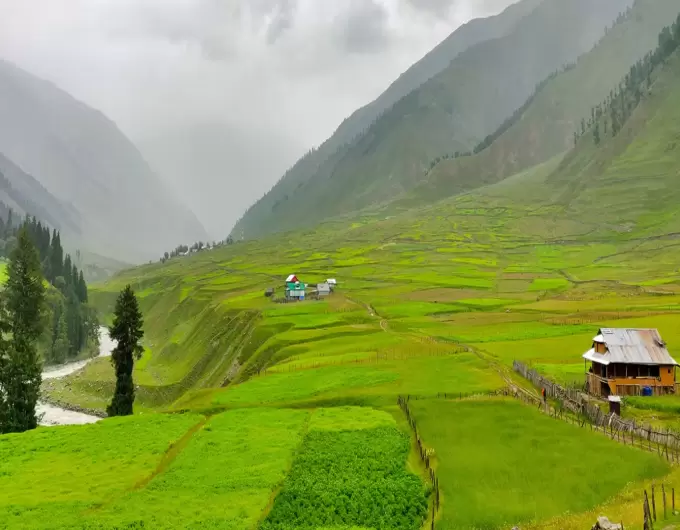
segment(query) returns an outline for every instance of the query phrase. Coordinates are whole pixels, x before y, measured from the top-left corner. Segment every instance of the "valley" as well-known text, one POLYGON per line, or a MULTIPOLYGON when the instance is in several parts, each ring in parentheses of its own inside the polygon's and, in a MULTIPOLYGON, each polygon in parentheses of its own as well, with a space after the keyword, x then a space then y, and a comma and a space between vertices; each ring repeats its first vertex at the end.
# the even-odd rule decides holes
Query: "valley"
MULTIPOLYGON (((322 148, 307 155, 241 220, 224 244, 165 254, 160 261, 128 268, 89 286, 85 297, 100 319, 99 356, 42 372, 41 399, 55 407, 37 430, 0 436, 0 529, 195 528, 249 530, 585 530, 605 515, 619 528, 677 528, 676 492, 680 487, 680 403, 676 373, 680 357, 680 16, 675 2, 643 0, 597 4, 524 0, 496 17, 461 28, 372 103, 354 113, 322 148), (118 387, 110 356, 114 345, 107 334, 131 308, 120 302, 129 285, 142 312, 144 336, 133 369, 134 414, 124 417, 104 417, 118 387), (521 91, 504 94, 477 123, 477 110, 490 104, 496 85, 522 78, 521 91), (493 67, 500 56, 516 66, 533 56, 531 68, 503 73, 493 67), (559 31, 537 60, 536 42, 553 29, 559 31), (470 103, 451 120, 456 101, 470 103), (73 418, 65 409, 90 412, 73 418), (531 88, 549 75, 532 97, 531 88)), ((125 348, 134 340, 111 331, 125 348)))

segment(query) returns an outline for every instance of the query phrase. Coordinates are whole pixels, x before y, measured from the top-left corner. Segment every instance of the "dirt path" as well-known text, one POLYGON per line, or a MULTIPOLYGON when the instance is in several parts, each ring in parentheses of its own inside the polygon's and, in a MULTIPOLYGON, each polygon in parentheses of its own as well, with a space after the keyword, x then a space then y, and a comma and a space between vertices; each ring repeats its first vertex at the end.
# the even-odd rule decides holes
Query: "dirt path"
POLYGON ((194 435, 200 431, 206 424, 209 420, 211 416, 206 416, 200 421, 186 432, 179 440, 171 445, 165 453, 154 471, 149 475, 134 485, 131 491, 139 490, 144 488, 155 478, 166 471, 183 450, 187 447, 194 435))

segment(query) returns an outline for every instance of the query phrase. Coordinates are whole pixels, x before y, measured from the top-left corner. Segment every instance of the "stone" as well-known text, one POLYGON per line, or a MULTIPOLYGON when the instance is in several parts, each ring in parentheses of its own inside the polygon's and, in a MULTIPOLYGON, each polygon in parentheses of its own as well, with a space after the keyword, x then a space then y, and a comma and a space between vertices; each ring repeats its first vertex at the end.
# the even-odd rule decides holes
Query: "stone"
POLYGON ((598 518, 597 522, 592 528, 592 530, 622 530, 621 524, 616 523, 612 523, 607 517, 602 516, 598 518))

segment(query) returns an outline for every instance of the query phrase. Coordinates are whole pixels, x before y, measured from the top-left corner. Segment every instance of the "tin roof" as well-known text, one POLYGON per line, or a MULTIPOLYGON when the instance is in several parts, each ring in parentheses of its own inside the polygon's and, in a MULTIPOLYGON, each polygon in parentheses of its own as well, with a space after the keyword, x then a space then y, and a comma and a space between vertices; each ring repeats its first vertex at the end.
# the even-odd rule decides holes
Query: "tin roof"
POLYGON ((586 359, 607 365, 613 363, 648 365, 679 365, 670 355, 657 329, 637 329, 603 328, 599 332, 608 351, 603 354, 591 350, 582 356, 586 359))
POLYGON ((286 280, 287 283, 293 282, 297 282, 298 280, 297 276, 294 274, 292 274, 288 276, 286 280))

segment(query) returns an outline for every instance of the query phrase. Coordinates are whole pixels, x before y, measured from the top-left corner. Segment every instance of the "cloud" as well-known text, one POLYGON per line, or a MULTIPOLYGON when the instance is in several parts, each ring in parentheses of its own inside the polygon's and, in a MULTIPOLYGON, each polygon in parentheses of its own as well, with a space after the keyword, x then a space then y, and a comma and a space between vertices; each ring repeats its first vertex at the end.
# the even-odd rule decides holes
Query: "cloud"
POLYGON ((37 75, 48 79, 115 120, 124 131, 156 159, 181 144, 182 152, 155 162, 181 196, 185 199, 216 237, 223 237, 248 206, 267 191, 294 161, 311 147, 320 144, 354 110, 378 96, 394 79, 468 18, 509 5, 509 0, 235 0, 0 0, 0 55, 37 75), (215 142, 206 141, 206 131, 214 131, 215 142))
POLYGON ((339 38, 342 49, 350 53, 374 53, 382 50, 389 45, 389 13, 386 6, 374 0, 352 0, 352 8, 347 10, 345 18, 338 25, 339 38))

